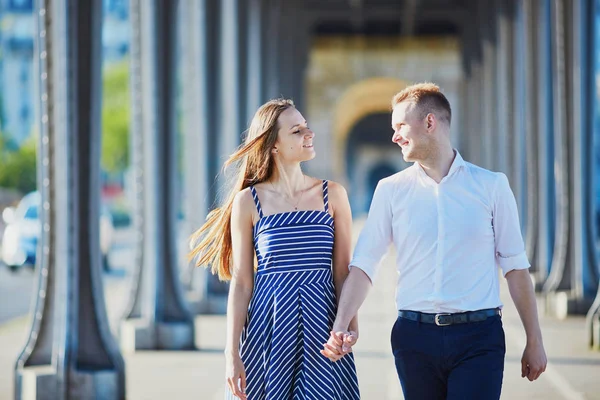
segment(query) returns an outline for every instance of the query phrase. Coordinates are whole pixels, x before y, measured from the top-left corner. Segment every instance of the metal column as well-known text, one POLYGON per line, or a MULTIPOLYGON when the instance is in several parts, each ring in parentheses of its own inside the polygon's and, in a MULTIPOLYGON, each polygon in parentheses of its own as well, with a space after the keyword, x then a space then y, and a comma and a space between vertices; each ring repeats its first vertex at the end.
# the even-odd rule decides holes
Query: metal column
POLYGON ((100 0, 81 2, 74 0, 40 0, 37 4, 36 70, 39 74, 41 120, 38 159, 39 186, 42 199, 40 211, 42 230, 37 269, 37 294, 33 312, 33 321, 26 345, 16 363, 15 399, 123 399, 125 395, 124 363, 110 331, 105 308, 99 244, 101 66, 102 62, 101 38, 102 4, 100 0))
POLYGON ((555 152, 555 167, 557 202, 557 225, 552 270, 544 289, 547 295, 548 310, 560 317, 565 317, 569 314, 586 314, 598 287, 598 272, 596 268, 595 246, 593 239, 591 193, 589 182, 592 176, 590 169, 593 157, 592 112, 590 91, 593 86, 593 80, 589 41, 592 24, 588 13, 585 0, 572 1, 555 1, 553 11, 554 63, 555 110, 555 141, 558 145, 555 152))
POLYGON ((138 118, 137 130, 131 134, 138 137, 132 142, 138 143, 141 155, 135 159, 135 169, 141 184, 137 191, 139 211, 136 236, 143 238, 138 242, 138 260, 142 263, 136 266, 139 272, 130 297, 127 318, 121 325, 121 346, 124 351, 132 351, 140 349, 156 349, 181 350, 194 348, 194 326, 192 317, 183 298, 176 253, 177 181, 176 177, 177 163, 175 146, 176 128, 175 98, 176 82, 175 68, 176 62, 176 12, 177 2, 172 0, 131 0, 132 37, 132 90, 134 94, 134 118, 138 118))

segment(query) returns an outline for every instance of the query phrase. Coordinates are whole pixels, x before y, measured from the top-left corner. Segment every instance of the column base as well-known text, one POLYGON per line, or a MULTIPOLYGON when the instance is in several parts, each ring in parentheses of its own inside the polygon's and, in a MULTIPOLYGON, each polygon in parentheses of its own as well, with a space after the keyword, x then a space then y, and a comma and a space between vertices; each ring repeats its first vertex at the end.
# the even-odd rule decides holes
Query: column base
POLYGON ((196 290, 186 292, 186 299, 189 305, 190 309, 194 315, 204 314, 225 315, 227 311, 227 296, 221 296, 215 295, 207 297, 203 296, 196 290))
POLYGON ((540 276, 539 272, 533 272, 535 273, 530 273, 530 278, 532 282, 534 289, 536 293, 542 293, 545 280, 545 279, 540 276))
POLYGON ((561 319, 565 319, 571 315, 586 315, 593 303, 593 299, 582 299, 571 296, 569 292, 564 291, 560 292, 546 293, 544 302, 546 315, 552 316, 561 319))
POLYGON ((60 391, 64 390, 70 398, 85 400, 103 399, 110 400, 125 400, 125 389, 121 385, 125 378, 120 376, 119 372, 114 370, 84 371, 71 371, 69 383, 69 387, 60 388, 60 384, 65 385, 65 380, 59 376, 55 368, 49 365, 26 367, 16 372, 17 377, 15 391, 15 399, 22 400, 54 400, 60 396, 60 391))
POLYGON ((52 400, 57 399, 59 387, 59 379, 57 370, 52 366, 46 364, 41 366, 36 366, 26 367, 19 369, 15 372, 16 376, 15 397, 16 400, 52 400))
POLYGON ((114 370, 86 371, 77 370, 71 372, 70 379, 69 398, 80 399, 84 400, 87 399, 92 400, 96 399, 119 400, 125 399, 125 388, 121 386, 121 382, 124 382, 124 377, 120 377, 118 372, 114 370))
POLYGON ((194 350, 194 326, 193 321, 175 322, 157 322, 153 323, 145 319, 130 319, 121 322, 120 339, 121 352, 126 353, 131 353, 140 350, 194 350))
POLYGON ((590 344, 592 349, 596 351, 600 351, 600 314, 593 314, 591 321, 591 326, 588 328, 591 329, 591 333, 590 344))

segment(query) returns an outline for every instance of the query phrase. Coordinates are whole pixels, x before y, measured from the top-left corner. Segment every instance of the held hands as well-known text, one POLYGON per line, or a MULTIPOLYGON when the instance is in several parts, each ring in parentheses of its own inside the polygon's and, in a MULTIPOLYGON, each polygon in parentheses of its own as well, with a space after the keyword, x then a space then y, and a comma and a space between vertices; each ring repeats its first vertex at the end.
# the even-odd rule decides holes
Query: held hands
POLYGON ((522 368, 522 377, 526 377, 530 381, 534 381, 546 370, 547 360, 543 345, 540 340, 539 342, 530 343, 528 342, 526 346, 521 360, 522 368))
POLYGON ((247 399, 245 391, 246 389, 246 378, 245 369, 242 361, 239 355, 226 355, 226 375, 227 383, 232 393, 237 397, 243 400, 247 399))
POLYGON ((338 331, 336 332, 332 331, 328 340, 324 345, 324 349, 320 351, 322 355, 328 358, 333 362, 337 361, 347 354, 352 352, 352 346, 357 342, 358 338, 357 332, 351 331, 338 331))

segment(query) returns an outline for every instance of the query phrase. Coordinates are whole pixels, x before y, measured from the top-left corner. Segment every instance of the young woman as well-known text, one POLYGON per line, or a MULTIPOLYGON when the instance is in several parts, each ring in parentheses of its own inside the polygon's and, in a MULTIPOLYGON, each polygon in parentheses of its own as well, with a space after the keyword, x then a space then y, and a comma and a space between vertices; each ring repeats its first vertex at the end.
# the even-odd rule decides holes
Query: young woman
MULTIPOLYGON (((259 108, 252 121, 245 142, 227 161, 226 166, 238 162, 240 169, 234 188, 224 205, 210 213, 206 222, 193 238, 197 244, 191 255, 198 258, 198 265, 210 265, 222 280, 231 280, 228 300, 226 358, 227 398, 256 400, 269 399, 359 399, 358 383, 352 354, 334 363, 321 354, 323 344, 329 340, 341 287, 347 275, 351 252, 351 212, 346 192, 341 185, 303 175, 300 164, 316 157, 313 145, 314 134, 290 100, 279 99, 268 102, 259 108)), ((351 345, 357 340, 356 317, 347 328, 354 333, 351 345)))

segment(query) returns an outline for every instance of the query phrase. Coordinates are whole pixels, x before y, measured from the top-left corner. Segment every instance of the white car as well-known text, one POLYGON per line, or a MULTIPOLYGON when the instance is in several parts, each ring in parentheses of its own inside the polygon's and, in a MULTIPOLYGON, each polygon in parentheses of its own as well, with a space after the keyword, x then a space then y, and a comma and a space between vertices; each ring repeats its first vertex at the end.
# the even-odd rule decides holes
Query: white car
MULTIPOLYGON (((37 245, 41 232, 41 226, 39 216, 39 208, 42 200, 38 191, 30 193, 23 197, 16 208, 8 207, 2 213, 6 226, 2 239, 0 258, 12 271, 24 266, 35 266, 37 245)), ((106 207, 102 207, 100 217, 100 249, 102 256, 102 265, 104 270, 109 270, 108 255, 113 242, 114 232, 112 218, 106 207)))

